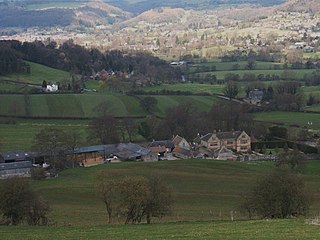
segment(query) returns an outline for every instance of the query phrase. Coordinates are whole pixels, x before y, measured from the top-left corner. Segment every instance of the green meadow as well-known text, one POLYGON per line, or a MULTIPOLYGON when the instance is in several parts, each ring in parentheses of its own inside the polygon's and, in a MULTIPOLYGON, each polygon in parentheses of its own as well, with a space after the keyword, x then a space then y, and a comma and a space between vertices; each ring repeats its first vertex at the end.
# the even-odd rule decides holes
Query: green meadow
MULTIPOLYGON (((239 207, 241 203, 242 199, 241 195, 250 189, 256 182, 260 178, 273 168, 273 163, 245 163, 195 159, 193 160, 166 161, 149 163, 128 162, 109 164, 88 168, 80 168, 67 170, 60 173, 58 178, 44 181, 34 181, 33 185, 49 202, 52 208, 51 217, 59 226, 64 224, 77 225, 103 225, 106 221, 103 202, 99 198, 95 191, 96 177, 97 173, 104 170, 106 175, 110 170, 114 175, 109 176, 114 179, 119 180, 126 176, 147 176, 160 175, 170 185, 173 190, 175 200, 173 213, 159 220, 155 219, 155 222, 186 221, 230 220, 230 211, 234 211, 234 218, 238 220, 247 218, 246 214, 239 211, 239 207)), ((320 195, 319 189, 320 179, 319 171, 320 169, 320 161, 311 161, 308 166, 305 176, 308 188, 313 194, 315 199, 319 199, 320 195)), ((310 212, 310 216, 317 214, 320 210, 320 201, 314 201, 310 212)), ((123 223, 123 218, 114 218, 115 223, 123 223)))
POLYGON ((37 84, 41 85, 44 80, 48 82, 57 83, 55 82, 60 82, 66 80, 70 78, 70 74, 67 72, 60 70, 48 67, 35 63, 31 62, 27 62, 30 66, 30 74, 24 73, 26 74, 9 74, 11 75, 0 76, 0 80, 5 79, 3 80, 8 80, 17 81, 23 83, 30 83, 37 84))
POLYGON ((293 112, 260 112, 262 113, 258 113, 254 114, 255 118, 254 119, 258 121, 270 122, 275 123, 281 123, 288 126, 289 125, 297 125, 301 127, 305 127, 318 130, 320 129, 320 115, 316 113, 293 112), (312 125, 308 124, 308 123, 312 122, 312 125))
MULTIPOLYGON (((99 104, 104 103, 110 114, 112 114, 118 117, 131 116, 135 117, 146 116, 148 113, 141 108, 138 98, 122 94, 109 94, 88 93, 84 94, 43 94, 29 95, 30 102, 29 107, 29 113, 26 112, 26 99, 24 95, 0 95, 0 115, 7 116, 22 116, 35 117, 58 118, 92 118, 98 115, 97 111, 95 109, 99 104)), ((212 105, 216 100, 216 98, 211 96, 186 96, 166 95, 164 96, 153 96, 159 101, 153 113, 159 116, 163 116, 167 108, 173 107, 181 103, 190 102, 203 111, 209 110, 212 105)))
MULTIPOLYGON (((222 62, 215 60, 217 61, 209 61, 206 63, 199 63, 193 64, 195 65, 191 67, 191 72, 197 69, 198 66, 205 66, 210 67, 214 66, 216 67, 216 71, 232 71, 236 68, 234 68, 235 64, 239 70, 246 70, 247 61, 231 62, 222 62)), ((267 62, 256 61, 255 69, 260 70, 271 70, 276 68, 280 69, 283 68, 284 64, 281 63, 267 62)), ((247 70, 247 71, 251 71, 249 70, 247 70)))
MULTIPOLYGON (((30 150, 33 146, 33 140, 36 134, 45 128, 50 127, 63 130, 69 132, 77 132, 84 141, 88 134, 88 120, 47 120, 25 119, 20 120, 15 120, 14 119, 15 123, 8 124, 0 123, 0 131, 1 141, 0 152, 19 150, 30 150)), ((1 122, 10 121, 10 119, 6 118, 0 118, 1 122)))
POLYGON ((202 240, 214 239, 235 240, 255 240, 257 239, 272 240, 276 239, 281 240, 294 240, 298 239, 313 240, 320 238, 320 227, 315 225, 311 225, 302 220, 261 220, 257 221, 241 221, 193 222, 184 222, 166 223, 146 225, 139 225, 125 226, 121 225, 103 226, 90 226, 77 227, 73 226, 55 227, 0 227, 3 240, 16 240, 14 239, 38 240, 47 239, 45 240, 66 239, 70 240, 87 239, 134 240, 139 240, 143 239, 148 240, 161 240, 165 239, 180 240, 193 239, 202 240))
POLYGON ((310 74, 315 71, 313 70, 315 69, 294 69, 282 70, 284 69, 278 70, 260 70, 256 69, 252 70, 243 70, 225 71, 221 71, 203 72, 199 73, 201 77, 209 73, 214 75, 219 79, 223 80, 228 73, 237 74, 242 78, 245 74, 249 73, 250 74, 254 74, 256 77, 261 74, 266 75, 270 75, 270 76, 274 75, 278 75, 282 80, 288 79, 293 80, 301 80, 306 74, 310 74))
MULTIPOLYGON (((273 163, 248 163, 192 159, 194 160, 166 161, 150 163, 126 162, 102 165, 96 167, 71 169, 61 172, 58 178, 41 181, 33 181, 32 185, 50 204, 52 211, 50 215, 52 226, 48 227, 8 227, 0 226, 1 239, 34 239, 223 239, 318 239, 320 235, 320 227, 307 224, 304 219, 278 220, 264 220, 248 221, 246 214, 238 211, 242 200, 241 195, 249 190, 262 177, 273 168, 273 163), (160 175, 173 190, 175 199, 172 214, 161 219, 155 219, 151 225, 123 225, 123 219, 115 217, 113 225, 107 225, 103 202, 99 198, 95 191, 96 178, 97 172, 113 172, 113 179, 119 180, 126 176, 145 176, 160 175), (231 221, 231 211, 235 221, 231 221)), ((303 176, 306 181, 307 188, 312 192, 314 199, 308 218, 312 218, 318 214, 320 209, 319 193, 320 175, 320 161, 310 161, 307 166, 306 172, 303 176)))

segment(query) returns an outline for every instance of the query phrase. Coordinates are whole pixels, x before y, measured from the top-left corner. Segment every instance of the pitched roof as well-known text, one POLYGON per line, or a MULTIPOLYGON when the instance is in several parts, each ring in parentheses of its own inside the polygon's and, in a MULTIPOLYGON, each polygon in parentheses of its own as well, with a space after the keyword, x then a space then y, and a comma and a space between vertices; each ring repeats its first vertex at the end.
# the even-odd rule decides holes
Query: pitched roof
POLYGON ((207 134, 202 137, 201 136, 201 140, 205 141, 206 142, 211 138, 213 134, 211 133, 209 133, 207 134))
POLYGON ((175 146, 178 145, 179 145, 179 144, 184 138, 178 135, 176 135, 173 139, 172 141, 175 146))
POLYGON ((217 132, 216 134, 219 139, 236 139, 240 136, 242 132, 240 131, 232 131, 228 132, 217 132))
POLYGON ((192 156, 192 152, 189 150, 183 148, 177 147, 175 149, 174 147, 173 153, 177 153, 183 155, 187 157, 191 157, 192 156))

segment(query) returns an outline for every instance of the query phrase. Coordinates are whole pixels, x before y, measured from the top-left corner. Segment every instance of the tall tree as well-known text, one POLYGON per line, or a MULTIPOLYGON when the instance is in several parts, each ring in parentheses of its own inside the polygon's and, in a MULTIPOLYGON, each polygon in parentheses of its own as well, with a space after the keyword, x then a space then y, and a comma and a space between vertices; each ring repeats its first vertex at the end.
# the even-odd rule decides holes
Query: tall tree
POLYGON ((239 91, 238 85, 234 82, 233 81, 229 81, 226 85, 225 90, 224 88, 224 93, 227 97, 231 98, 235 98, 238 95, 239 91))
POLYGON ((67 133, 63 130, 49 127, 42 129, 34 138, 34 149, 40 151, 43 155, 47 156, 49 162, 51 166, 54 170, 61 170, 67 167, 67 162, 65 156, 67 152, 68 148, 68 140, 70 139, 67 133))
POLYGON ((98 140, 101 144, 105 144, 118 143, 119 141, 118 122, 118 121, 114 116, 110 115, 103 115, 105 116, 98 117, 92 120, 90 124, 90 138, 93 139, 98 139, 98 140))

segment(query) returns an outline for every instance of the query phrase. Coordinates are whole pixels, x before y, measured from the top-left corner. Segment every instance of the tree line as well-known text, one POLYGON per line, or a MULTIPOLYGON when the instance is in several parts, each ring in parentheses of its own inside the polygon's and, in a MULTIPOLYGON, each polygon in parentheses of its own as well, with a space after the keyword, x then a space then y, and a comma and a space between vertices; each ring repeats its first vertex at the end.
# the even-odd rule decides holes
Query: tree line
POLYGON ((74 74, 79 74, 88 77, 104 69, 114 71, 112 72, 131 73, 143 76, 151 81, 172 81, 180 78, 180 70, 172 67, 166 62, 145 52, 124 52, 116 50, 110 51, 103 53, 96 49, 87 49, 81 46, 77 45, 71 40, 66 41, 60 45, 53 41, 49 41, 45 43, 40 41, 30 42, 21 42, 13 40, 8 41, 0 41, 0 48, 11 49, 20 54, 22 59, 70 72, 74 74))

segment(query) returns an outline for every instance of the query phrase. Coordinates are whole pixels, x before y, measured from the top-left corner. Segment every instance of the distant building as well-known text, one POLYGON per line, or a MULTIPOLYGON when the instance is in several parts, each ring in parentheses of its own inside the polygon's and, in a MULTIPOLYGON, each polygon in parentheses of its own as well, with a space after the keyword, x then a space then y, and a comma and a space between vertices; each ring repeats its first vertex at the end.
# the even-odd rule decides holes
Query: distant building
POLYGON ((232 150, 238 152, 249 152, 251 149, 251 139, 249 135, 245 132, 243 131, 233 131, 231 132, 221 132, 209 133, 204 136, 199 136, 194 140, 195 144, 198 148, 203 147, 211 151, 217 151, 224 147, 230 150, 232 150))
POLYGON ((263 98, 264 93, 263 91, 258 89, 254 89, 249 92, 249 100, 251 104, 255 104, 256 105, 260 104, 263 98))
POLYGON ((31 177, 31 171, 33 167, 32 162, 28 161, 19 161, 21 162, 2 163, 0 165, 0 179, 4 179, 12 177, 31 177))

